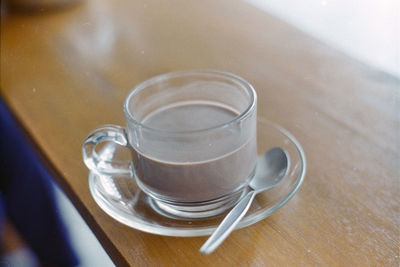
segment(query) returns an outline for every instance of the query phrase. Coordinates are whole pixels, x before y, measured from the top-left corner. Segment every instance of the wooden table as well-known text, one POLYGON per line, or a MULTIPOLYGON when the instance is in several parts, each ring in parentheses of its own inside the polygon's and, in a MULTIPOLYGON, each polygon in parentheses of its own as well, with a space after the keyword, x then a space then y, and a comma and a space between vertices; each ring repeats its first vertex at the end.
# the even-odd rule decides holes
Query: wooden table
POLYGON ((356 61, 255 8, 243 2, 219 1, 119 1, 93 0, 68 9, 39 12, 35 14, 11 14, 2 18, 1 29, 1 94, 60 185, 84 218, 116 265, 157 266, 162 265, 183 266, 305 266, 399 266, 399 184, 400 148, 399 133, 400 111, 399 101, 400 87, 399 79, 356 61), (206 68, 224 70, 240 75, 253 84, 259 94, 259 115, 278 123, 290 131, 302 144, 308 160, 308 168, 305 181, 300 190, 292 200, 275 214, 253 226, 234 232, 213 255, 202 255, 197 251, 207 237, 185 238, 164 237, 140 232, 116 222, 99 208, 91 197, 88 187, 88 171, 82 161, 81 145, 90 130, 104 123, 124 124, 122 104, 125 97, 134 85, 155 75, 176 70, 206 68))

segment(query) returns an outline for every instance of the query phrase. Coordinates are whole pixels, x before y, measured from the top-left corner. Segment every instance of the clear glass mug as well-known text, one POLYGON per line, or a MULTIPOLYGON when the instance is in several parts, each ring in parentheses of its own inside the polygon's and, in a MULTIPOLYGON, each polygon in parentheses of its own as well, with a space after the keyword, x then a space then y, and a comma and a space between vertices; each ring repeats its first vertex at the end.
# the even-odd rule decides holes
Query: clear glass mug
POLYGON ((149 196, 149 202, 155 210, 166 216, 182 218, 203 218, 217 215, 233 206, 244 192, 250 179, 254 176, 257 158, 256 129, 257 96, 255 91, 250 84, 238 76, 228 73, 216 71, 184 71, 164 74, 150 79, 140 84, 131 91, 125 100, 124 107, 126 126, 104 125, 92 131, 86 139, 82 148, 84 162, 90 170, 102 175, 112 176, 129 173, 136 181, 141 190, 149 196), (128 162, 112 161, 105 161, 98 157, 95 151, 96 146, 106 140, 129 148, 132 153, 132 160, 128 162))

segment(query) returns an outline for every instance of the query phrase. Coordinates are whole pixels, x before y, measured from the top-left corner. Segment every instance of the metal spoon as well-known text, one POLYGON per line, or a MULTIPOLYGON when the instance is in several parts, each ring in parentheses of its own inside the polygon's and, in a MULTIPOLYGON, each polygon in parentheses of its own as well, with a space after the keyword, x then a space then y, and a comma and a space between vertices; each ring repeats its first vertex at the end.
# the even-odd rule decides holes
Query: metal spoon
POLYGON ((289 159, 286 152, 281 148, 277 147, 270 150, 258 159, 256 173, 249 185, 252 190, 248 192, 246 196, 242 198, 224 219, 218 227, 200 249, 200 252, 207 254, 212 252, 224 241, 247 212, 256 194, 275 187, 287 174, 289 167, 289 159))

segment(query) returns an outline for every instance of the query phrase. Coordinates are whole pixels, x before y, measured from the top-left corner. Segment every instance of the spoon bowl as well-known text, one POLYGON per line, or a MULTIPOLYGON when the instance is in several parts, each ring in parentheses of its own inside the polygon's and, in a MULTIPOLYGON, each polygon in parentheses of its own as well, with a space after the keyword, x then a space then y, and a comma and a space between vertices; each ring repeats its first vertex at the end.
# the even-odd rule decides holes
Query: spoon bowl
POLYGON ((257 193, 270 189, 274 187, 286 176, 290 166, 288 154, 281 148, 277 147, 269 150, 265 154, 258 158, 256 171, 255 175, 249 184, 252 189, 258 191, 257 193))

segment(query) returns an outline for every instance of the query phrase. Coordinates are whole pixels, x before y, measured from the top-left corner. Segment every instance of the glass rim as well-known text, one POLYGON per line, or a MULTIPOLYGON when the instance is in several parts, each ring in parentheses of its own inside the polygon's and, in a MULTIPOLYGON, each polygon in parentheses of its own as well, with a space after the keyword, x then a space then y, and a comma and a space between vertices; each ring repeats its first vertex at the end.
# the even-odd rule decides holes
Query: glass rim
POLYGON ((133 90, 129 93, 124 102, 124 112, 127 119, 128 120, 138 126, 151 131, 169 134, 181 134, 198 133, 205 132, 222 128, 226 127, 232 124, 242 120, 248 117, 251 112, 255 109, 257 101, 257 95, 255 90, 251 84, 242 78, 234 74, 228 72, 213 70, 188 70, 182 71, 171 72, 159 75, 146 80, 142 82, 133 88, 133 90), (240 113, 231 120, 214 126, 202 129, 179 131, 173 131, 150 127, 136 120, 129 110, 128 106, 131 98, 136 94, 147 87, 158 82, 174 78, 188 76, 197 74, 214 75, 231 79, 242 85, 246 89, 250 96, 250 103, 244 111, 240 113))

